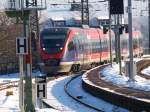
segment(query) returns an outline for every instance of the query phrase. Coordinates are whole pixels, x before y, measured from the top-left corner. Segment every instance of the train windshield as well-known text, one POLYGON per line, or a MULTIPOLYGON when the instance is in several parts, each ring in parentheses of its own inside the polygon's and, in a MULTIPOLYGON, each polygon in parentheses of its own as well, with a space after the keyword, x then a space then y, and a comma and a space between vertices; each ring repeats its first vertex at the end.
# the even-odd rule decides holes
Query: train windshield
POLYGON ((64 34, 50 34, 46 35, 43 35, 42 42, 43 40, 42 44, 43 42, 42 46, 44 50, 48 53, 53 54, 60 52, 64 46, 64 44, 66 40, 66 35, 64 34))

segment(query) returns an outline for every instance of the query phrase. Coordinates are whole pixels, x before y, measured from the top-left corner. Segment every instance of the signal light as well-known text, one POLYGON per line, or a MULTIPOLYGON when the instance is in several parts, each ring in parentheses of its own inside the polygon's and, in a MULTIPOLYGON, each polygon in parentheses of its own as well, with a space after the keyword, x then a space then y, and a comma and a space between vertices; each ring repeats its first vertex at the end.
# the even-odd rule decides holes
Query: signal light
POLYGON ((110 6, 109 10, 110 8, 110 14, 124 14, 124 7, 123 0, 110 0, 109 8, 110 6))
POLYGON ((109 31, 108 30, 105 26, 103 29, 103 33, 105 34, 109 31))
POLYGON ((125 25, 125 33, 128 33, 129 32, 128 25, 125 25))
POLYGON ((123 34, 124 27, 122 25, 119 29, 119 34, 123 34))
POLYGON ((29 7, 29 2, 30 1, 26 0, 26 7, 29 7))

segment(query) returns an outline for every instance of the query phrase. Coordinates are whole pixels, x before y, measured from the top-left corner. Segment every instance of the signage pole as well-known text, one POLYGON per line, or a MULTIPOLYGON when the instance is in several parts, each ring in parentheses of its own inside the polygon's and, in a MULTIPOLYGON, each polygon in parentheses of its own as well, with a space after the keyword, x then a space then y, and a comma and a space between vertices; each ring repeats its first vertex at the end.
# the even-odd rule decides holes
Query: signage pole
POLYGON ((114 15, 114 23, 115 27, 114 25, 115 30, 114 28, 115 33, 114 31, 115 35, 115 60, 118 65, 118 41, 117 37, 118 39, 117 35, 118 37, 117 33, 118 29, 117 28, 117 17, 118 16, 114 15))
POLYGON ((110 52, 109 50, 110 54, 110 58, 111 68, 112 66, 112 43, 111 40, 112 42, 111 37, 111 21, 112 23, 111 19, 110 6, 110 0, 109 3, 109 48, 110 52))
POLYGON ((150 55, 150 0, 148 0, 148 23, 149 21, 148 29, 149 35, 148 33, 149 37, 149 48, 148 52, 150 55))
POLYGON ((118 36, 117 35, 118 39, 118 54, 119 68, 119 72, 120 76, 122 74, 121 65, 122 67, 121 62, 121 53, 120 40, 120 30, 119 32, 120 26, 120 22, 119 21, 120 15, 118 13, 117 18, 117 28, 118 26, 117 30, 118 36))
POLYGON ((24 75, 23 64, 23 55, 19 55, 19 60, 20 72, 20 76, 19 74, 20 79, 19 84, 19 105, 21 112, 24 112, 24 96, 23 98, 24 94, 23 96, 24 91, 23 80, 24 75))
POLYGON ((129 76, 129 80, 134 80, 133 67, 133 52, 132 45, 133 47, 132 38, 132 4, 131 0, 128 0, 128 22, 129 28, 128 26, 129 30, 129 53, 130 63, 129 76))
MULTIPOLYGON (((30 65, 31 67, 30 62, 30 45, 28 39, 29 41, 29 21, 28 23, 29 18, 29 14, 25 14, 24 6, 24 2, 26 1, 22 0, 21 0, 22 12, 23 27, 24 27, 23 33, 24 37, 26 37, 28 45, 27 50, 27 56, 24 56, 23 59, 25 70, 25 74, 23 78, 23 79, 25 82, 24 86, 23 87, 23 92, 24 94, 23 93, 24 97, 23 95, 24 100, 23 98, 24 106, 24 111, 27 112, 34 111, 34 106, 32 100, 32 85, 31 72, 30 65)), ((27 0, 26 2, 28 2, 27 0)))
POLYGON ((27 53, 27 47, 28 49, 27 44, 28 46, 27 42, 27 39, 24 37, 20 37, 16 38, 16 54, 20 55, 19 56, 19 69, 20 73, 19 78, 20 76, 19 87, 19 105, 21 112, 24 112, 24 99, 25 101, 24 94, 24 85, 23 81, 25 76, 25 71, 24 66, 25 68, 24 61, 24 57, 27 53))
MULTIPOLYGON (((24 55, 20 54, 19 57, 20 73, 20 77, 19 86, 19 104, 21 112, 24 112, 24 86, 23 82, 25 74, 24 76, 24 55)), ((24 17, 24 11, 23 0, 21 0, 21 4, 22 18, 24 17)))
POLYGON ((28 44, 28 50, 27 50, 28 52, 25 59, 26 63, 26 74, 24 78, 25 82, 24 89, 25 94, 24 97, 24 104, 26 104, 26 106, 24 106, 25 111, 27 112, 32 111, 30 112, 34 111, 34 106, 32 100, 33 100, 32 97, 32 81, 31 72, 32 74, 30 59, 30 46, 31 48, 29 41, 30 37, 29 32, 29 25, 28 20, 25 19, 24 22, 24 31, 26 38, 27 36, 28 44))

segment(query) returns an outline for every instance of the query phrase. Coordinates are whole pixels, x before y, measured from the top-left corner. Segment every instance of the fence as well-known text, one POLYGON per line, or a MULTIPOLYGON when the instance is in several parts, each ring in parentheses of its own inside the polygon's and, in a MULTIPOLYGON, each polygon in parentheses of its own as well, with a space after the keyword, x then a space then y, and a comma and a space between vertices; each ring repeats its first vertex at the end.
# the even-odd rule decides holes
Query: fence
POLYGON ((19 71, 19 66, 18 62, 11 62, 7 63, 0 63, 0 75, 3 74, 15 73, 19 71))
MULTIPOLYGON (((19 62, 15 62, 3 63, 0 62, 0 75, 5 74, 7 74, 19 72, 19 62)), ((33 63, 32 68, 33 70, 38 68, 37 65, 38 64, 33 63)))

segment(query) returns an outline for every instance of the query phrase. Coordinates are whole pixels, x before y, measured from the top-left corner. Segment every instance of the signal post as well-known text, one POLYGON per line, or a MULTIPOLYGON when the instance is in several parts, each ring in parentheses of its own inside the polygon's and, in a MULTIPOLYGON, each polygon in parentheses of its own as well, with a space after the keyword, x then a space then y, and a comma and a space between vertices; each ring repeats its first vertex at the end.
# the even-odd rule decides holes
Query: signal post
POLYGON ((113 15, 116 17, 117 15, 117 31, 116 33, 116 29, 115 28, 115 33, 116 35, 117 32, 117 36, 115 35, 116 37, 115 36, 116 40, 115 38, 116 42, 117 40, 116 44, 115 48, 116 47, 115 49, 117 49, 116 57, 117 59, 118 57, 117 62, 119 62, 119 70, 120 74, 122 74, 121 65, 121 55, 120 40, 120 34, 119 30, 120 28, 120 24, 119 20, 121 15, 124 14, 124 5, 123 0, 118 0, 120 1, 116 0, 109 0, 109 14, 110 18, 112 14, 113 15))

